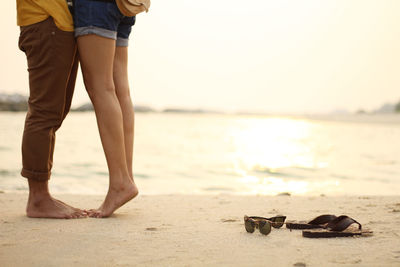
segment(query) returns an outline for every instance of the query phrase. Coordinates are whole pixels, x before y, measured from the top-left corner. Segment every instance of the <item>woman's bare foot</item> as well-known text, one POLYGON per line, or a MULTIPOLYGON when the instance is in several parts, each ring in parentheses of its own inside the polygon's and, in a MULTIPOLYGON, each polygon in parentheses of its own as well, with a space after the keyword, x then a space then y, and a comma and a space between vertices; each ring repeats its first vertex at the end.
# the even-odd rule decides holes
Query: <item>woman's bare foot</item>
POLYGON ((46 218, 69 219, 83 218, 87 217, 87 213, 79 209, 73 207, 59 200, 53 198, 48 194, 41 195, 36 195, 34 196, 30 195, 28 201, 26 212, 27 216, 33 218, 46 218))
POLYGON ((116 210, 138 195, 138 189, 135 184, 132 178, 126 179, 123 183, 118 186, 110 186, 108 192, 104 201, 101 206, 97 209, 92 209, 88 211, 89 217, 98 218, 103 218, 111 216, 115 210, 116 210))

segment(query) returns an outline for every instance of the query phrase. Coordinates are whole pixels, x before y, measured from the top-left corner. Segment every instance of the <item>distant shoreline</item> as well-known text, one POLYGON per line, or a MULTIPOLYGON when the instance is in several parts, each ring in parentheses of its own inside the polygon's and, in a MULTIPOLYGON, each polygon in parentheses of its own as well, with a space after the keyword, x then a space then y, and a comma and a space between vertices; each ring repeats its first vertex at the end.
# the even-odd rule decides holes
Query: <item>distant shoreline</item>
MULTIPOLYGON (((378 109, 369 112, 361 109, 355 112, 348 112, 344 110, 338 110, 327 113, 321 113, 309 114, 305 113, 301 114, 280 113, 258 112, 246 111, 228 112, 213 110, 198 108, 192 108, 170 107, 159 110, 157 110, 149 106, 143 105, 134 105, 135 112, 174 113, 204 114, 228 114, 241 115, 264 116, 295 116, 319 118, 328 116, 341 117, 346 117, 355 115, 360 116, 392 115, 400 114, 400 101, 396 104, 387 103, 383 105, 378 109)), ((0 94, 0 112, 26 112, 28 109, 28 97, 18 94, 0 94)), ((92 103, 88 102, 79 106, 80 107, 71 108, 70 112, 85 112, 94 110, 92 103)))
MULTIPOLYGON (((400 113, 385 113, 381 114, 377 113, 367 114, 344 114, 340 115, 330 114, 275 114, 249 113, 234 113, 214 112, 200 111, 202 112, 188 111, 159 111, 153 110, 149 111, 135 110, 135 112, 139 114, 156 114, 165 115, 172 114, 186 116, 194 115, 199 116, 208 116, 212 115, 219 116, 232 116, 246 118, 244 117, 259 118, 280 118, 298 120, 323 121, 330 122, 355 123, 394 124, 400 125, 400 113)), ((25 114, 27 111, 0 111, 0 114, 25 114)), ((71 110, 70 114, 81 114, 95 112, 92 110, 87 110, 83 111, 77 110, 71 110)))

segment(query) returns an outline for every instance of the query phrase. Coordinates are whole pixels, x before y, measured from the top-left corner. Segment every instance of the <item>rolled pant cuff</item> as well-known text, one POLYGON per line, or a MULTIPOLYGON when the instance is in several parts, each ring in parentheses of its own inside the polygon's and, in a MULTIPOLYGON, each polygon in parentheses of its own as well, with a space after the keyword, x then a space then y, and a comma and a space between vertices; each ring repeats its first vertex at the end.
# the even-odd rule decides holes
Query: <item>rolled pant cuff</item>
POLYGON ((31 171, 24 169, 21 170, 21 175, 26 178, 28 179, 32 179, 38 181, 46 181, 50 179, 51 172, 39 172, 31 171))

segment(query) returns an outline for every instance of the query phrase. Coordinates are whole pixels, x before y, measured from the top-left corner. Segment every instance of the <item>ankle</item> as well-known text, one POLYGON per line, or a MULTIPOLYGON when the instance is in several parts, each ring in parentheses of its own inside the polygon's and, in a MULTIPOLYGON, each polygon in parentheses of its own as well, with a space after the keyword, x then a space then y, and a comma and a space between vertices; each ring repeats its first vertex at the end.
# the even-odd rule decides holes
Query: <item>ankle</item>
POLYGON ((29 196, 32 197, 41 197, 50 196, 48 185, 48 181, 38 181, 30 179, 28 179, 29 191, 29 196))
POLYGON ((52 201, 52 199, 51 195, 47 192, 30 192, 29 195, 27 204, 27 208, 30 207, 39 207, 43 205, 43 203, 45 203, 49 201, 52 201))
POLYGON ((129 177, 121 181, 113 181, 113 182, 109 184, 109 189, 115 191, 119 192, 122 191, 126 191, 128 188, 128 190, 132 187, 133 183, 132 179, 129 177))

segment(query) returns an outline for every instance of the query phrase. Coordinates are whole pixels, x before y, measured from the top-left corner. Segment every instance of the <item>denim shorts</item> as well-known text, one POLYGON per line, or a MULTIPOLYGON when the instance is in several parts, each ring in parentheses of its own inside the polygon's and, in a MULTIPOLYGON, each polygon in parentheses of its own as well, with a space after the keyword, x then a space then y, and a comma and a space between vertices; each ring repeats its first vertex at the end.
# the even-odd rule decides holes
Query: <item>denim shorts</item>
POLYGON ((128 41, 132 26, 135 24, 135 16, 129 17, 123 15, 114 1, 82 0, 74 0, 74 15, 75 37, 92 34, 116 40, 116 46, 128 46, 128 41))

